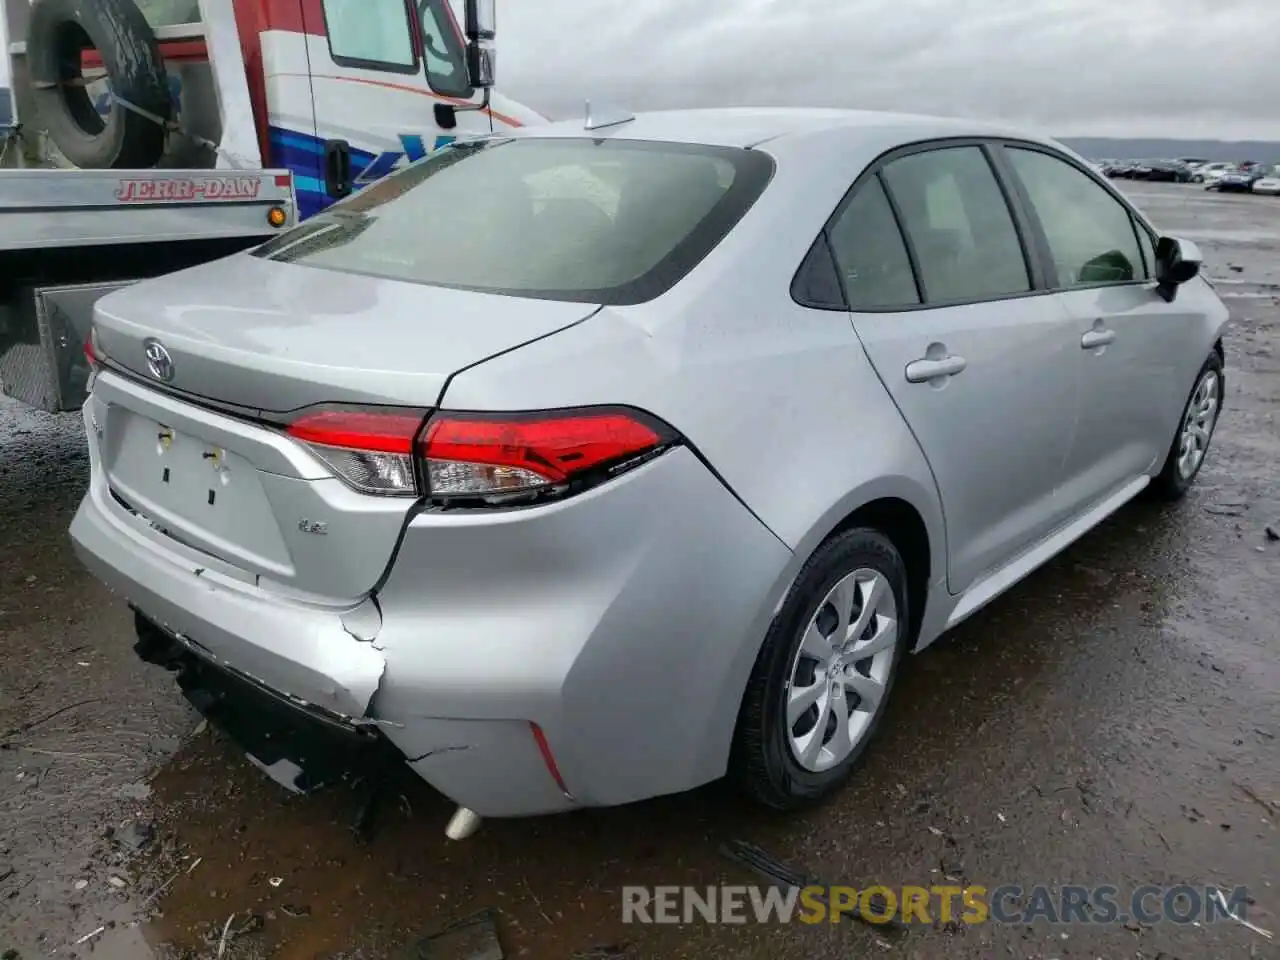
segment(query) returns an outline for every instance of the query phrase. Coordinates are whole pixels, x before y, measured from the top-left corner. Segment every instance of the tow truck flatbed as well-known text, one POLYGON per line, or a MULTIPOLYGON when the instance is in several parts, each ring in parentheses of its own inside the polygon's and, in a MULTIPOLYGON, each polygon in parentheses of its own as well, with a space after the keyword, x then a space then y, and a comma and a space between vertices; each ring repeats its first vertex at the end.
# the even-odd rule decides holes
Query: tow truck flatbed
POLYGON ((282 228, 269 220, 270 211, 279 208, 285 225, 292 225, 296 219, 292 178, 286 170, 97 170, 29 169, 0 170, 0 214, 3 218, 0 252, 138 243, 268 237, 282 228))

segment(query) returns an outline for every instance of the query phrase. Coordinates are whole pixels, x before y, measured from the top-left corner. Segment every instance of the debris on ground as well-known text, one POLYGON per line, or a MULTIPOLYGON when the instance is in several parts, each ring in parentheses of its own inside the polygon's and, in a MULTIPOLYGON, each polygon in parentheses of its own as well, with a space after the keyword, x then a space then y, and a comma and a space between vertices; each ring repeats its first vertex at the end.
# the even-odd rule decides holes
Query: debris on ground
POLYGON ((154 829, 150 824, 136 821, 129 821, 122 828, 108 831, 108 837, 132 852, 139 852, 154 839, 154 829))
MULTIPOLYGON (((728 858, 746 867, 773 886, 802 889, 813 886, 826 888, 828 885, 813 877, 802 873, 774 857, 761 848, 745 842, 734 840, 721 845, 721 853, 728 858)), ((865 923, 873 924, 882 931, 889 929, 903 929, 904 925, 894 911, 890 910, 888 902, 881 895, 875 895, 870 898, 874 918, 863 916, 861 908, 852 911, 853 918, 865 923)), ((817 901, 827 905, 824 897, 816 897, 817 901)), ((937 829, 930 826, 931 833, 937 829)))
POLYGON ((150 785, 140 781, 123 785, 118 789, 117 794, 123 799, 138 801, 142 801, 148 799, 151 795, 152 791, 150 785))
POLYGON ((273 888, 278 888, 284 883, 283 878, 279 877, 271 877, 268 881, 269 885, 273 888))
POLYGON ((1269 814, 1273 814, 1280 811, 1280 806, 1274 805, 1265 799, 1245 784, 1236 782, 1235 785, 1246 797, 1259 806, 1269 814))
POLYGON ((639 956, 638 952, 633 949, 632 945, 624 943, 612 945, 596 946, 584 951, 577 952, 571 955, 569 960, 636 960, 639 956))
POLYGON ((122 889, 128 886, 127 881, 120 877, 116 876, 110 876, 108 879, 108 884, 117 889, 122 889))
POLYGON ((218 940, 217 956, 220 960, 225 956, 227 948, 238 938, 261 930, 265 924, 263 917, 257 914, 247 914, 244 922, 236 927, 235 922, 239 914, 234 913, 228 917, 221 930, 218 940))
POLYGON ((1205 512, 1213 515, 1233 517, 1241 516, 1246 510, 1248 505, 1243 501, 1221 501, 1219 502, 1205 506, 1205 512))
POLYGON ((420 940, 409 946, 401 955, 401 960, 505 960, 498 934, 496 915, 493 910, 486 910, 451 924, 438 932, 420 940))
POLYGON ((1269 940, 1274 939, 1274 934, 1270 931, 1258 926, 1243 918, 1231 912, 1225 897, 1220 890, 1214 890, 1210 895, 1228 916, 1247 929, 1269 940))
POLYGON ((311 916, 311 910, 309 906, 298 906, 290 904, 282 904, 279 910, 287 916, 294 918, 305 918, 311 916))
POLYGON ((78 939, 71 944, 73 946, 78 946, 83 944, 104 933, 106 929, 105 925, 103 925, 98 927, 94 930, 78 939))
POLYGON ((1273 541, 1280 541, 1280 523, 1275 524, 1270 524, 1265 527, 1265 534, 1268 540, 1273 541))

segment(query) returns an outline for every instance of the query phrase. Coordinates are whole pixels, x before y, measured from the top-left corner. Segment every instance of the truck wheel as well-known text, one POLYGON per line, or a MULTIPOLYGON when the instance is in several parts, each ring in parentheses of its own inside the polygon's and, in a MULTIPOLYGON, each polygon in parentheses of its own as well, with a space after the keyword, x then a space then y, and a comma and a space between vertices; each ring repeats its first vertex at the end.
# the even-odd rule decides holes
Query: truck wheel
POLYGON ((27 57, 34 89, 33 100, 41 122, 55 145, 72 164, 85 169, 152 168, 164 154, 167 132, 163 126, 114 100, 105 119, 96 109, 84 82, 81 52, 95 47, 102 57, 112 94, 167 122, 172 116, 172 102, 164 62, 155 35, 134 0, 38 0, 32 9, 27 40, 27 57))

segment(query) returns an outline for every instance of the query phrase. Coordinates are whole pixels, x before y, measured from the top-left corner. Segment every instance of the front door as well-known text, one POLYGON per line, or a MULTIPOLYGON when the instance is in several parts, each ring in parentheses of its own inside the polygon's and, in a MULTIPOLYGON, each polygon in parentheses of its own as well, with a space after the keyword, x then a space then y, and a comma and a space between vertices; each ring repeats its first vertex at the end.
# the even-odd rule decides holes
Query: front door
POLYGON ((829 234, 846 289, 855 328, 875 368, 924 451, 936 478, 945 512, 950 589, 957 594, 1049 533, 1063 517, 1054 496, 1077 411, 1076 357, 1069 323, 1051 296, 1033 296, 1035 284, 1022 238, 983 145, 927 147, 888 159, 874 177, 864 178, 829 234))
POLYGON ((1004 150, 1031 203, 1032 215, 1043 231, 1055 275, 1049 281, 1062 292, 1053 298, 1060 304, 1071 327, 1081 391, 1080 413, 1063 476, 1061 499, 1081 512, 1162 463, 1176 430, 1178 414, 1190 384, 1179 378, 1177 346, 1186 342, 1198 321, 1196 312, 1163 302, 1153 288, 1154 245, 1146 228, 1112 191, 1069 160, 1039 149, 1008 145, 1004 150))

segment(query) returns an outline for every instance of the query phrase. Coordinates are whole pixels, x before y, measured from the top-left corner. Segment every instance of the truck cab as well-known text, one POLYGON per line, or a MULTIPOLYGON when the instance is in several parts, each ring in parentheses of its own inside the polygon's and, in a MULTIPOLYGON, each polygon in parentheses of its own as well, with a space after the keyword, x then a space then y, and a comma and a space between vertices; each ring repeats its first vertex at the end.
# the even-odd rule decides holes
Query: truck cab
POLYGON ((362 186, 457 139, 544 121, 539 114, 496 93, 484 109, 473 110, 478 93, 468 82, 464 42, 457 15, 448 0, 233 0, 248 70, 263 81, 257 91, 251 83, 259 142, 269 165, 292 170, 301 216, 307 217, 362 186))

